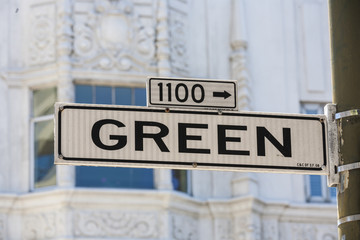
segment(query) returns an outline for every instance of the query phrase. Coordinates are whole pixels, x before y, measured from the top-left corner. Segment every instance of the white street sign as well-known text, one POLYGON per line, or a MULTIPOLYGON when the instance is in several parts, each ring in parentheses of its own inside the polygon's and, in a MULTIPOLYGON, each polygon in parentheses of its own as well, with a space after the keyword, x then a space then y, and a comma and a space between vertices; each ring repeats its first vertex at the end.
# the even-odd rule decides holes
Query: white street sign
POLYGON ((188 79, 182 78, 183 79, 167 78, 149 78, 147 84, 148 102, 148 106, 163 107, 200 108, 211 109, 238 110, 237 99, 237 81, 233 80, 188 79))
POLYGON ((57 103, 55 118, 55 164, 102 166, 193 169, 243 171, 318 174, 327 174, 327 140, 325 115, 286 114, 282 114, 226 111, 220 114, 216 111, 181 110, 177 109, 167 112, 163 109, 157 108, 135 107, 57 103))

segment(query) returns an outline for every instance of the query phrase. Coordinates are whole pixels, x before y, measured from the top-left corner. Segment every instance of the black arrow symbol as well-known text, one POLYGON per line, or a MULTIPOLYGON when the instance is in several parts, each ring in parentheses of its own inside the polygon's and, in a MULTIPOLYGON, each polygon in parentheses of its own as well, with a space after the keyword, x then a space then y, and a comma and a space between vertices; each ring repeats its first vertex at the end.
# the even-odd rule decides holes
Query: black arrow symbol
POLYGON ((213 92, 213 97, 224 97, 222 98, 226 99, 232 95, 230 94, 226 91, 225 90, 222 92, 213 92))

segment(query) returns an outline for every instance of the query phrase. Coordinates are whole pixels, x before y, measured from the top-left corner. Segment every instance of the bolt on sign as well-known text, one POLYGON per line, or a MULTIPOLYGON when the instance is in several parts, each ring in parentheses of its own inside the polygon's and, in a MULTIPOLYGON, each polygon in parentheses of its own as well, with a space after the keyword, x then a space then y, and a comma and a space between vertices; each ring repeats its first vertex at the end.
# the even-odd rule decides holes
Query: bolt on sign
POLYGON ((168 111, 158 108, 79 104, 55 103, 55 164, 99 166, 162 168, 218 170, 268 172, 312 174, 327 174, 327 127, 324 115, 284 114, 245 112, 194 110, 172 109, 168 111))
POLYGON ((148 106, 161 107, 170 107, 193 108, 213 109, 232 110, 238 110, 237 99, 237 80, 223 80, 201 79, 177 78, 161 78, 155 77, 153 78, 149 78, 147 82, 147 93, 148 106))

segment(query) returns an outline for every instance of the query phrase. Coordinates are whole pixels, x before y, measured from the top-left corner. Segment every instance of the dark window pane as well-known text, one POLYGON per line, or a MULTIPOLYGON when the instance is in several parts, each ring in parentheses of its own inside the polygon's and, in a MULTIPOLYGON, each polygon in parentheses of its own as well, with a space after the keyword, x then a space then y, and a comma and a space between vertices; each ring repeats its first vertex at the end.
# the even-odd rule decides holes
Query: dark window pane
POLYGON ((34 90, 33 93, 33 116, 35 117, 52 114, 54 113, 54 103, 56 102, 57 96, 57 92, 56 88, 47 88, 49 89, 34 90))
POLYGON ((112 88, 110 87, 100 86, 96 86, 95 89, 95 94, 96 98, 95 103, 98 104, 112 104, 112 88))
POLYGON ((310 175, 310 192, 311 196, 317 196, 321 197, 322 196, 322 192, 321 177, 320 175, 310 175))
POLYGON ((54 164, 53 165, 54 159, 53 151, 54 147, 53 132, 53 122, 51 119, 50 121, 36 122, 34 132, 35 133, 34 138, 35 143, 34 148, 35 182, 35 186, 36 188, 55 185, 56 183, 56 172, 54 164))
POLYGON ((137 168, 131 168, 131 173, 132 185, 138 188, 150 189, 154 188, 153 181, 153 169, 137 168))
POLYGON ((117 87, 115 90, 115 104, 118 105, 131 105, 132 103, 132 90, 131 88, 121 87, 117 87))
POLYGON ((318 114, 318 110, 311 109, 307 109, 306 112, 306 114, 318 114))
POLYGON ((135 97, 135 101, 134 105, 139 106, 146 106, 146 89, 144 88, 135 88, 134 91, 135 97))
POLYGON ((76 186, 81 187, 93 187, 116 188, 128 188, 149 189, 153 189, 153 171, 150 169, 130 168, 96 167, 76 167, 76 186))
POLYGON ((172 182, 174 190, 175 190, 187 193, 188 188, 187 177, 188 172, 185 170, 172 170, 172 182))
POLYGON ((75 88, 75 102, 78 103, 93 103, 93 92, 92 94, 93 87, 88 85, 76 85, 75 88))

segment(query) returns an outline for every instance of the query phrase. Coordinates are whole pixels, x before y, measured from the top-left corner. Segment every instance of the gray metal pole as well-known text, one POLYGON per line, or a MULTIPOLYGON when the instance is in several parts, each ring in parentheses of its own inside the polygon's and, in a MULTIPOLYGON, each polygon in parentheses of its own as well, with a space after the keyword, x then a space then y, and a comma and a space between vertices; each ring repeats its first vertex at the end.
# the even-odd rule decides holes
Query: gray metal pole
MULTIPOLYGON (((329 0, 330 33, 331 43, 332 67, 333 101, 337 106, 337 113, 355 109, 360 109, 360 0, 329 0)), ((339 240, 360 240, 360 169, 356 168, 351 170, 340 172, 340 183, 337 188, 338 192, 337 197, 338 204, 339 240)), ((360 116, 343 118, 338 120, 339 146, 340 165, 355 166, 353 163, 360 162, 360 116)))

